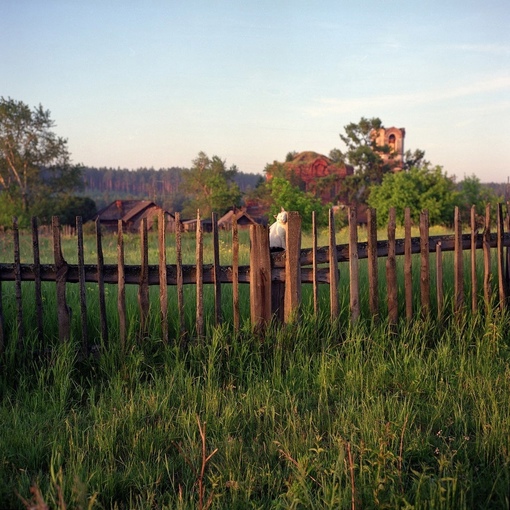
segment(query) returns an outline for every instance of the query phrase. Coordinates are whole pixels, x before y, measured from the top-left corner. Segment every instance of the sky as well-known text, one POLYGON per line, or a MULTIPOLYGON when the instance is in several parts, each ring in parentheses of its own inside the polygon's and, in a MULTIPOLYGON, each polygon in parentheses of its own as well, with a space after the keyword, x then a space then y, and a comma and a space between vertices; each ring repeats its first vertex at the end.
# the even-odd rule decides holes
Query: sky
POLYGON ((406 128, 405 149, 423 149, 428 160, 459 180, 475 174, 482 182, 506 182, 510 175, 510 0, 307 0, 136 0, 0 0, 0 95, 50 110, 57 134, 67 139, 73 162, 95 167, 146 168, 190 167, 200 151, 217 156, 244 172, 262 173, 266 164, 283 160, 289 151, 313 151, 327 155, 333 148, 346 149, 339 136, 347 125, 364 117, 381 119, 385 127, 406 128))

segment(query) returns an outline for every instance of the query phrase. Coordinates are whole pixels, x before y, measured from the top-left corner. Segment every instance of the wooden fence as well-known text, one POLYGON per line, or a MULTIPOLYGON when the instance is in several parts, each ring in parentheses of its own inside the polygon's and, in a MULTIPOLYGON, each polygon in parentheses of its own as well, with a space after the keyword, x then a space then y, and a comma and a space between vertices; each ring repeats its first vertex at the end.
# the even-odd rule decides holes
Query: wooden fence
POLYGON ((469 309, 464 296, 470 294, 473 313, 481 307, 506 306, 508 301, 510 237, 503 228, 510 223, 500 204, 497 213, 497 231, 491 234, 490 205, 486 209, 483 232, 478 233, 474 207, 468 233, 463 233, 458 209, 455 213, 453 235, 429 236, 428 212, 424 211, 420 216, 419 237, 411 237, 411 219, 409 209, 405 213, 404 238, 396 239, 395 210, 391 209, 386 240, 377 240, 376 210, 368 210, 367 242, 358 242, 358 225, 355 208, 349 209, 349 243, 337 245, 333 211, 329 214, 328 246, 317 247, 317 230, 314 214, 312 218, 312 249, 301 249, 301 218, 297 212, 288 212, 287 249, 282 252, 270 252, 268 226, 252 225, 250 232, 250 266, 239 266, 239 240, 236 222, 232 227, 232 265, 220 267, 217 216, 212 217, 213 264, 203 264, 204 243, 201 222, 197 220, 195 265, 182 264, 181 221, 177 212, 175 237, 176 264, 167 264, 165 219, 161 215, 158 222, 158 242, 159 264, 149 266, 147 223, 143 222, 140 230, 141 264, 136 266, 124 264, 124 244, 122 226, 119 222, 117 245, 117 264, 104 264, 101 230, 96 223, 97 264, 84 264, 83 233, 81 218, 76 219, 78 264, 68 264, 61 249, 62 230, 56 217, 52 221, 53 254, 54 264, 41 264, 39 250, 39 231, 36 219, 32 219, 33 264, 21 264, 18 222, 13 220, 14 263, 0 263, 0 352, 4 349, 7 340, 2 301, 13 298, 2 290, 2 282, 13 281, 16 312, 16 333, 18 342, 23 342, 25 337, 22 291, 22 281, 34 281, 36 329, 39 338, 56 333, 44 331, 43 314, 42 281, 55 282, 59 339, 63 341, 71 336, 71 313, 66 296, 66 285, 77 283, 79 287, 79 310, 82 350, 88 352, 91 336, 87 329, 86 282, 97 283, 99 295, 99 328, 104 344, 109 342, 109 319, 106 312, 105 283, 118 285, 117 302, 120 343, 124 346, 128 332, 126 305, 126 285, 138 285, 138 295, 140 333, 146 335, 150 310, 149 301, 149 286, 159 285, 159 317, 164 342, 169 340, 169 309, 176 312, 178 319, 178 338, 186 337, 183 285, 192 284, 196 286, 196 311, 195 332, 198 337, 204 336, 204 285, 212 285, 214 290, 214 325, 222 322, 221 285, 232 284, 232 325, 237 331, 240 326, 239 284, 250 284, 250 318, 253 329, 262 330, 274 318, 286 322, 295 321, 300 312, 302 283, 311 284, 314 312, 319 313, 319 284, 329 284, 329 311, 332 321, 339 319, 340 309, 339 262, 348 266, 349 282, 349 313, 351 322, 360 320, 360 289, 359 260, 367 258, 368 278, 368 304, 371 317, 381 317, 383 309, 387 310, 389 323, 396 323, 399 317, 397 266, 397 257, 403 257, 403 292, 405 303, 400 307, 408 320, 434 312, 441 316, 444 310, 442 253, 448 251, 454 251, 454 281, 453 312, 469 309), (387 294, 385 307, 380 304, 378 260, 381 256, 386 259, 385 277, 387 294), (412 266, 416 261, 419 254, 419 310, 413 310, 412 266), (477 250, 483 250, 483 289, 477 287, 477 250), (436 254, 434 287, 436 307, 431 310, 431 252, 436 254), (168 285, 177 287, 176 302, 168 303, 168 285), (470 253, 469 272, 464 268, 464 254, 468 249, 470 253), (496 254, 497 274, 491 274, 491 258, 496 254), (471 286, 469 293, 465 289, 465 275, 471 286))

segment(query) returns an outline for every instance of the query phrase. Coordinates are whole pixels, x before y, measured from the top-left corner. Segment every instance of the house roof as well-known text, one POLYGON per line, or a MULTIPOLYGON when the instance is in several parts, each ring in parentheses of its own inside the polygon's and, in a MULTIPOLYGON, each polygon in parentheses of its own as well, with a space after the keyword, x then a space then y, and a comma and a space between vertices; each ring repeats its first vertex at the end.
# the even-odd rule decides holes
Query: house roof
POLYGON ((229 211, 218 220, 218 225, 221 225, 225 223, 229 223, 233 221, 234 215, 237 221, 243 217, 247 219, 250 223, 256 224, 257 222, 247 213, 245 209, 236 210, 232 209, 229 211))
MULTIPOLYGON (((135 217, 141 213, 153 208, 161 209, 154 202, 147 200, 116 200, 98 212, 96 217, 97 217, 102 221, 116 221, 121 220, 125 222, 131 221, 135 217)), ((166 210, 165 213, 170 214, 166 210)))

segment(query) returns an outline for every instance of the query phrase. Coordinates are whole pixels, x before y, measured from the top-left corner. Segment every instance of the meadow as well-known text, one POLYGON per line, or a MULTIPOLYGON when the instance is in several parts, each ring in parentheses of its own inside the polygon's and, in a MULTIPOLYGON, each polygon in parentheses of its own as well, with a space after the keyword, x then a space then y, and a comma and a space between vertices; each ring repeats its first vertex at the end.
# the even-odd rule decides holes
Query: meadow
MULTIPOLYGON (((0 376, 0 508, 43 508, 42 499, 52 508, 185 509, 306 508, 501 509, 510 507, 510 316, 496 307, 486 312, 424 317, 392 325, 371 319, 365 310, 361 320, 353 325, 348 322, 348 302, 341 301, 342 315, 332 324, 326 306, 316 317, 309 306, 303 306, 300 320, 287 326, 271 325, 263 336, 253 334, 247 320, 237 332, 230 325, 228 295, 225 291, 225 324, 218 328, 207 326, 205 339, 191 339, 184 349, 176 342, 162 343, 155 314, 146 337, 138 338, 135 323, 125 351, 115 341, 119 334, 114 320, 110 324, 110 343, 88 358, 80 358, 77 338, 61 345, 57 338, 47 338, 42 346, 28 327, 24 346, 7 337, 0 376)), ((115 241, 104 239, 105 263, 115 263, 115 241)), ((6 298, 10 283, 1 283, 6 317, 13 312, 6 298)), ((30 261, 30 241, 23 240, 22 260, 30 261)), ((139 251, 134 247, 125 263, 139 264, 139 251)), ((76 241, 64 246, 64 254, 71 263, 76 241)), ((45 299, 51 303, 55 287, 45 283, 45 299)), ((226 234, 221 263, 228 264, 228 238, 226 234)), ((94 242, 88 239, 86 252, 94 263, 94 242)), ((4 239, 0 252, 4 258, 10 241, 4 239)), ((452 266, 445 260, 445 282, 452 266)), ((47 313, 48 331, 55 318, 47 313)), ((193 264, 192 237, 188 256, 193 264)), ((129 306, 137 307, 134 292, 129 306)), ((51 252, 45 252, 46 262, 51 262, 51 252)), ((157 263, 155 251, 149 261, 157 263)), ((115 299, 109 305, 114 314, 115 299)))

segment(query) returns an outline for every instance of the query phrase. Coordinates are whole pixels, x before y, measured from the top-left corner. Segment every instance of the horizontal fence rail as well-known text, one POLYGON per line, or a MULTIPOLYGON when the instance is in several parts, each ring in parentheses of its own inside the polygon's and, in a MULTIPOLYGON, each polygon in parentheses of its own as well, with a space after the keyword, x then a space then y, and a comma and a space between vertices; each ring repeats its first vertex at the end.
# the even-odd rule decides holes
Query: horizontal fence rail
POLYGON ((150 307, 149 286, 159 285, 159 316, 163 340, 169 341, 168 315, 169 309, 167 286, 177 286, 177 302, 169 305, 177 310, 178 336, 181 340, 190 335, 185 326, 184 285, 195 285, 195 333, 199 337, 205 334, 204 285, 213 285, 214 305, 212 322, 217 325, 222 323, 221 284, 232 284, 233 327, 240 328, 239 284, 248 284, 250 288, 250 318, 253 329, 262 330, 274 318, 287 322, 294 321, 302 306, 301 284, 312 284, 314 313, 319 313, 318 284, 329 285, 329 308, 331 320, 337 320, 340 314, 340 296, 339 263, 345 263, 349 277, 348 296, 350 321, 360 320, 360 303, 362 299, 360 287, 359 260, 367 259, 368 285, 368 303, 371 318, 380 316, 379 282, 384 280, 379 274, 378 261, 385 258, 386 304, 389 322, 396 323, 400 309, 404 308, 406 319, 431 313, 431 291, 435 294, 437 316, 444 314, 444 302, 442 257, 445 252, 454 252, 453 295, 454 313, 465 308, 465 280, 470 279, 471 310, 476 313, 481 298, 486 309, 495 302, 502 308, 507 305, 510 273, 510 239, 508 214, 503 217, 503 205, 498 205, 496 231, 491 233, 490 206, 486 208, 483 232, 478 233, 474 207, 471 211, 470 233, 463 233, 457 208, 454 219, 454 235, 429 236, 428 212, 421 213, 418 237, 411 237, 411 222, 409 209, 405 211, 404 239, 396 239, 395 209, 390 210, 387 240, 377 240, 376 210, 368 209, 367 242, 359 242, 356 208, 349 209, 349 243, 337 245, 333 211, 329 213, 328 246, 318 247, 315 214, 312 218, 312 248, 301 249, 301 219, 298 213, 288 212, 287 250, 275 252, 270 250, 268 227, 260 225, 250 226, 250 264, 240 266, 238 226, 234 220, 232 227, 232 264, 225 266, 219 264, 218 230, 216 214, 212 217, 213 264, 203 264, 204 238, 199 213, 197 218, 195 264, 183 264, 181 243, 182 225, 178 212, 175 223, 176 264, 167 264, 165 219, 162 214, 158 219, 158 265, 149 264, 147 222, 142 222, 140 233, 141 265, 124 264, 124 237, 121 223, 117 235, 117 264, 104 264, 100 224, 96 223, 97 264, 84 264, 82 218, 76 220, 78 264, 68 264, 61 248, 62 229, 57 218, 53 218, 52 227, 54 264, 40 264, 39 229, 36 219, 32 220, 33 263, 21 263, 18 221, 13 221, 13 263, 0 263, 0 352, 6 345, 6 328, 3 301, 12 298, 2 291, 2 282, 15 282, 16 327, 8 330, 16 332, 18 342, 22 342, 25 335, 22 282, 34 281, 36 327, 39 338, 52 333, 43 331, 43 306, 41 282, 55 282, 58 331, 60 340, 69 339, 71 330, 71 311, 67 303, 66 284, 79 284, 79 308, 82 348, 88 353, 91 334, 87 326, 88 308, 85 289, 85 283, 97 283, 99 295, 99 330, 104 343, 108 342, 109 329, 106 309, 105 284, 116 284, 120 343, 125 344, 128 330, 125 285, 138 285, 139 328, 141 335, 147 334, 149 314, 155 311, 150 307), (413 264, 419 266, 419 310, 413 310, 413 264), (403 257, 403 288, 404 306, 398 302, 397 257, 403 257), (483 285, 479 290, 477 274, 480 268, 476 260, 477 249, 483 253, 483 285), (430 254, 436 255, 434 286, 431 282, 430 254), (464 263, 464 254, 470 252, 469 264, 464 263), (496 274, 492 274, 492 264, 495 259, 497 268, 496 274))

